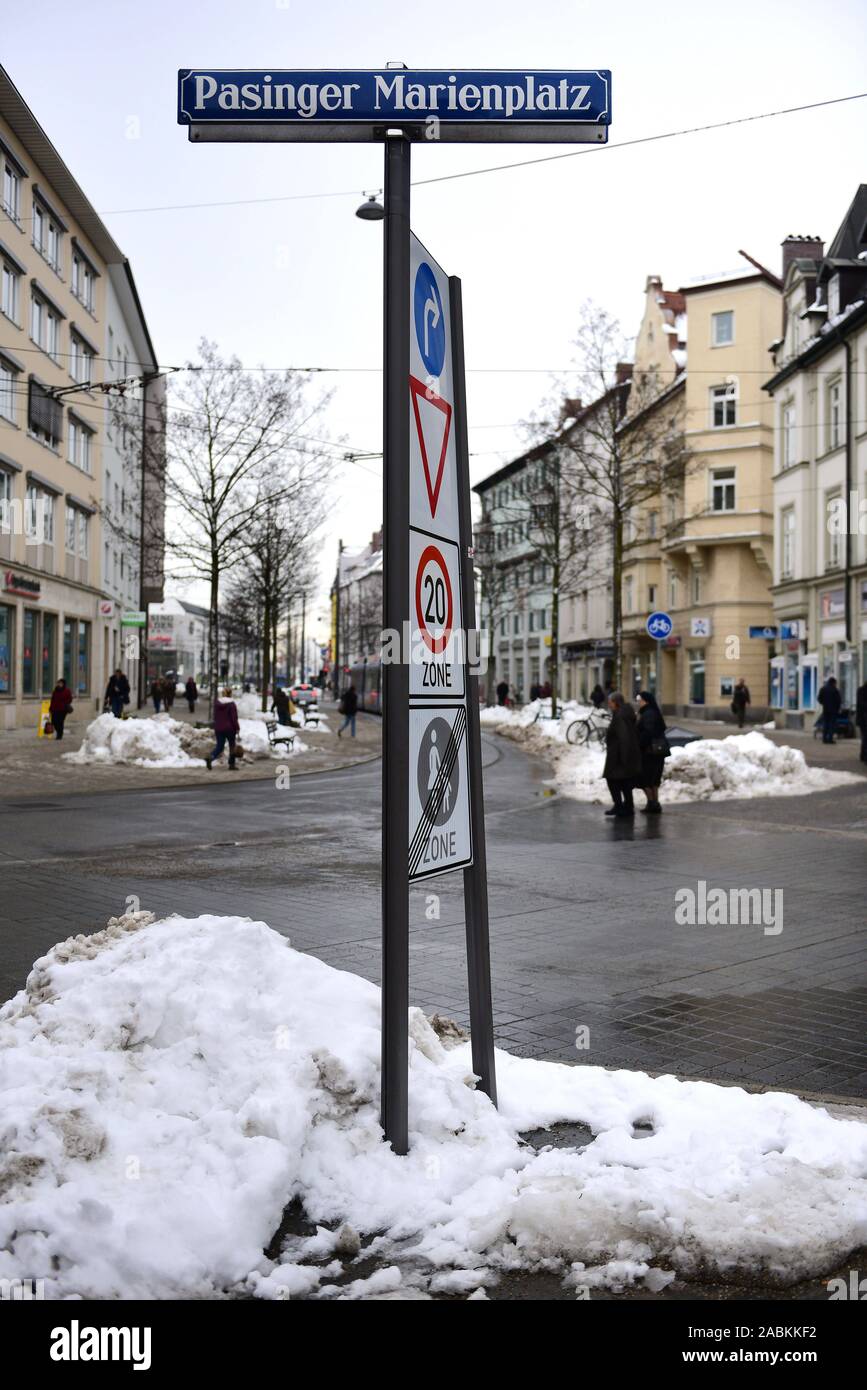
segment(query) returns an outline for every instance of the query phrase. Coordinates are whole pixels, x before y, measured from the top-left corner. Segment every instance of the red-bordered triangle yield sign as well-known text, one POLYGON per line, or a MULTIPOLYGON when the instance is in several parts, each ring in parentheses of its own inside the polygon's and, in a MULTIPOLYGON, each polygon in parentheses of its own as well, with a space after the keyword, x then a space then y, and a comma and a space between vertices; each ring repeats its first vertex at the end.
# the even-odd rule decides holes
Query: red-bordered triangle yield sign
POLYGON ((409 381, 412 405, 420 449, 423 469, 432 518, 436 517, 436 511, 443 478, 452 417, 452 406, 440 396, 432 394, 427 386, 410 374, 409 381), (437 458, 437 447, 440 428, 442 435, 437 458), (431 408, 441 413, 441 419, 434 415, 431 408))

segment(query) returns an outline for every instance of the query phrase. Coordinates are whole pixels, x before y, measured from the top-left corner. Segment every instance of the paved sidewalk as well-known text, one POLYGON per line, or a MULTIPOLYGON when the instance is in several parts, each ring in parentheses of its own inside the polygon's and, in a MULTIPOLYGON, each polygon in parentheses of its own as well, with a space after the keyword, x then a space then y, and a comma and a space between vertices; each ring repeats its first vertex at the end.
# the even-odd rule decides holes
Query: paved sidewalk
MULTIPOLYGON (((288 756, 239 762, 235 772, 230 772, 224 760, 210 772, 203 767, 153 769, 122 765, 79 765, 68 763, 62 755, 79 750, 89 719, 73 717, 67 724, 63 740, 39 739, 31 728, 0 732, 0 794, 7 797, 40 799, 70 793, 196 786, 230 778, 236 781, 273 780, 279 766, 289 766, 292 778, 353 765, 381 755, 381 720, 376 716, 359 715, 355 740, 346 733, 339 740, 335 733, 342 719, 332 701, 322 705, 325 721, 321 730, 311 726, 294 730, 299 742, 305 745, 304 751, 288 756)), ((191 724, 197 718, 177 705, 171 711, 172 718, 191 724)), ((130 717, 148 717, 151 712, 145 708, 130 717)))

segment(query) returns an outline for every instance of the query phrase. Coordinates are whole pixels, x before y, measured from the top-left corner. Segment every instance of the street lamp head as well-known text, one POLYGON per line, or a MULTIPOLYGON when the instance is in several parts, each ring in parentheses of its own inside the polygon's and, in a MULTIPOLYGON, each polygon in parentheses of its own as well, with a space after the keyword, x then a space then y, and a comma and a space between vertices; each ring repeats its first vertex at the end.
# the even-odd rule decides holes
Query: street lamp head
POLYGON ((383 219, 385 214, 383 206, 377 201, 376 194, 372 193, 367 196, 367 201, 362 204, 356 211, 356 216, 363 220, 379 221, 383 219))

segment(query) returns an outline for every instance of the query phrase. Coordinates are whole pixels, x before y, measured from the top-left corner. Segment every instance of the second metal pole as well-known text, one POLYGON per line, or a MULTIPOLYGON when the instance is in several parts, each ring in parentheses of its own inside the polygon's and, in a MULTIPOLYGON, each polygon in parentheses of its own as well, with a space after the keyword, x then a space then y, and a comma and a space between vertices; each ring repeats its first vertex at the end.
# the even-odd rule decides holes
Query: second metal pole
MULTIPOLYGON (((408 1147, 408 1028, 409 982, 408 913, 409 719, 409 653, 401 653, 403 659, 383 665, 382 884, 382 1063, 381 1120, 385 1136, 397 1154, 406 1154, 408 1147)), ((385 222, 384 267, 384 433, 383 512, 384 536, 383 627, 403 639, 409 620, 409 397, 408 385, 410 334, 410 144, 403 135, 386 137, 384 189, 385 222)))

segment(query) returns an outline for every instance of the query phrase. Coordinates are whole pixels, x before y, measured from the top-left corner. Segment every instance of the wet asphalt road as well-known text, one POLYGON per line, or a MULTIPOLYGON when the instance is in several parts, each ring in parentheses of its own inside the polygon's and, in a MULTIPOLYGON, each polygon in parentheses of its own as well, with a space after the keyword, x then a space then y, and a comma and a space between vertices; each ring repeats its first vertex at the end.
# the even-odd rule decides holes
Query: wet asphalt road
MULTIPOLYGON (((513 1052, 841 1096, 867 1096, 867 1055, 864 1038, 867 876, 867 785, 809 797, 672 807, 659 819, 611 823, 600 808, 546 795, 547 769, 503 739, 484 736, 484 756, 496 1041, 513 1052), (703 880, 711 887, 782 889, 783 931, 768 935, 761 926, 686 926, 675 921, 675 892, 703 880), (576 1029, 586 1029, 587 1047, 576 1051, 576 1029)), ((55 796, 43 801, 7 800, 0 810, 0 989, 5 999, 23 984, 32 960, 69 933, 97 930, 131 898, 159 914, 237 913, 261 919, 333 965, 379 980, 380 763, 295 779, 287 790, 268 782, 233 783, 228 773, 207 786, 55 796)), ((411 895, 411 1001, 468 1022, 461 875, 430 881, 411 895)))

